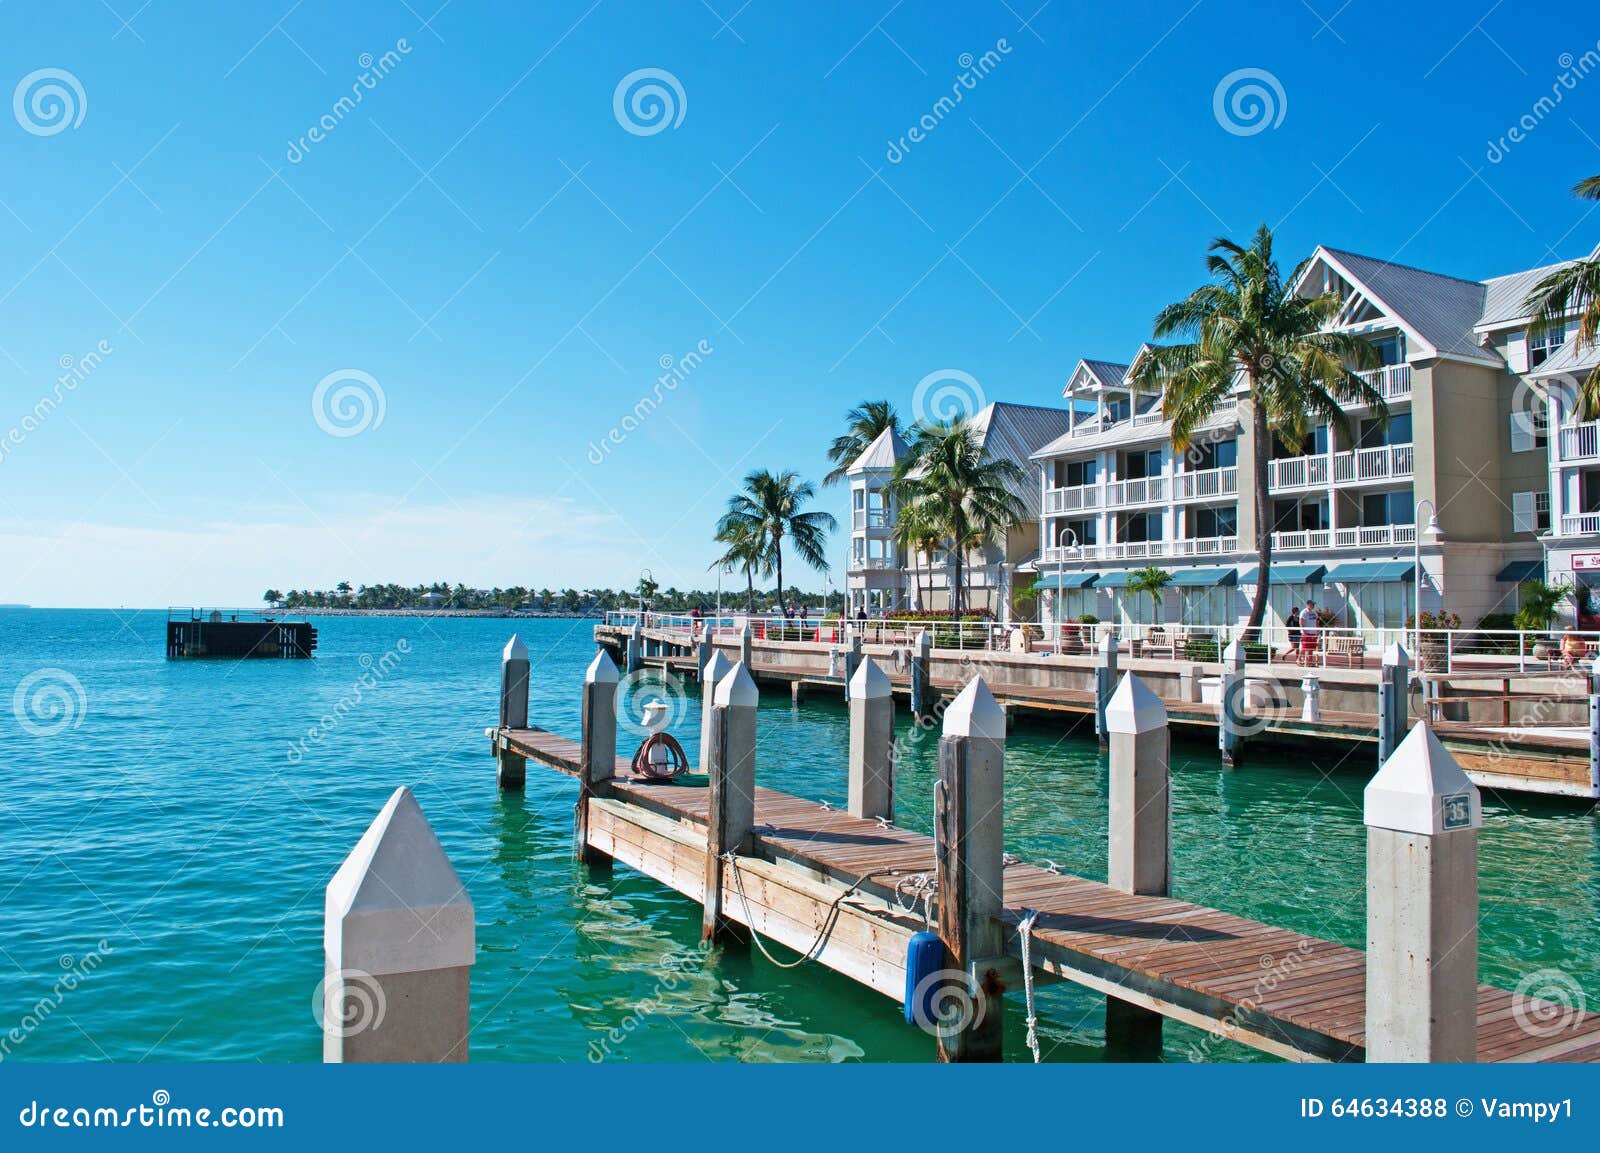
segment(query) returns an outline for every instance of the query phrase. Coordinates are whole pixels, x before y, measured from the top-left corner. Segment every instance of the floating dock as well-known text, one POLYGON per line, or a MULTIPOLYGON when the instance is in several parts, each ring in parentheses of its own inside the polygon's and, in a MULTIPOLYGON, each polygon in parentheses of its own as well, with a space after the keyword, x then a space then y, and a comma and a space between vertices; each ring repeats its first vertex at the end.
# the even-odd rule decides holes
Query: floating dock
POLYGON ((255 659, 303 659, 312 657, 317 645, 317 629, 307 621, 286 621, 253 610, 208 610, 183 608, 168 610, 166 653, 168 659, 204 658, 255 659))

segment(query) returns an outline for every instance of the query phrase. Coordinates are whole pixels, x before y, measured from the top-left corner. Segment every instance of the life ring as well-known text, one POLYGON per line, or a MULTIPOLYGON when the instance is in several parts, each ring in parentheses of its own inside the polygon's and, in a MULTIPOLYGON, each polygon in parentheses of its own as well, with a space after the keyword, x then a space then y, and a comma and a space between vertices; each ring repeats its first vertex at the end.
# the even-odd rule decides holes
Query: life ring
POLYGON ((651 735, 640 745, 632 760, 632 769, 635 774, 651 780, 666 780, 688 771, 688 758, 681 744, 669 733, 659 732, 651 735))

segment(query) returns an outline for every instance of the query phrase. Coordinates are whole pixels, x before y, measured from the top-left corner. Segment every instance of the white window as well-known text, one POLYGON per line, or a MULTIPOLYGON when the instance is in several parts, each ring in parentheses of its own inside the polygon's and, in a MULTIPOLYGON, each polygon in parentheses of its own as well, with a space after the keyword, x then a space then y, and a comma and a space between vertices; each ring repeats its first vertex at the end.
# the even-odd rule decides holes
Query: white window
POLYGON ((1548 532, 1550 528, 1550 499, 1548 491, 1531 490, 1512 494, 1513 532, 1532 532, 1541 533, 1548 532))
POLYGON ((1566 336, 1565 327, 1561 326, 1542 333, 1531 335, 1528 339, 1528 363, 1530 368, 1535 368, 1542 364, 1565 343, 1566 336))
POLYGON ((1529 413, 1521 410, 1511 413, 1509 417, 1510 429, 1511 451, 1515 453, 1531 451, 1538 447, 1538 439, 1535 418, 1529 413))

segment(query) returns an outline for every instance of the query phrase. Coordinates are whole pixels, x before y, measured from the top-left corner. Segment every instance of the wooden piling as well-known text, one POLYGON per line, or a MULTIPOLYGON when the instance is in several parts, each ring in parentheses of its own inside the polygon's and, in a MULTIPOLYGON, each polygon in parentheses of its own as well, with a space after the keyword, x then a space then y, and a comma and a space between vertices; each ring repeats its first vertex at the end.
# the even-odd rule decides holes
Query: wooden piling
POLYGON ((926 628, 918 630, 915 638, 910 665, 910 704, 913 721, 924 721, 932 716, 931 665, 932 637, 926 628))
POLYGON ((861 633, 852 627, 848 631, 848 639, 843 661, 843 672, 845 684, 845 697, 848 702, 850 695, 850 686, 863 659, 863 638, 861 633))
MULTIPOLYGON (((1170 744, 1167 710, 1159 698, 1134 673, 1124 676, 1105 711, 1110 750, 1109 790, 1108 885, 1134 895, 1168 897, 1171 883, 1170 744)), ((1108 994, 1105 1018, 1107 1049, 1114 1060, 1158 1060, 1162 1050, 1162 1014, 1108 994)))
MULTIPOLYGON (((529 722, 530 664, 526 645, 514 633, 503 650, 499 718, 500 729, 527 729, 529 722)), ((525 785, 526 759, 520 754, 503 745, 497 749, 497 783, 501 790, 521 790, 525 785)))
POLYGON ((714 705, 716 688, 734 666, 721 651, 717 649, 708 662, 701 678, 701 724, 697 770, 702 773, 708 772, 711 759, 711 716, 714 705))
POLYGON ((938 1058, 945 1062, 998 1061, 1002 1054, 1002 941, 999 917, 1003 907, 1003 792, 1005 715, 980 675, 962 690, 945 713, 938 755, 939 776, 935 820, 939 827, 937 864, 939 929, 949 981, 965 983, 965 996, 944 999, 952 1011, 939 1021, 938 1058))
POLYGON ((1477 840, 1482 821, 1480 794, 1426 724, 1415 727, 1365 788, 1363 818, 1368 830, 1367 863, 1366 1056, 1369 1062, 1470 1062, 1476 1060, 1479 1010, 1477 928, 1479 902, 1477 840))
POLYGON ((586 865, 608 864, 609 858, 590 844, 589 831, 590 800, 595 797, 608 795, 615 772, 617 749, 617 723, 616 700, 619 677, 617 668, 607 653, 601 649, 586 670, 582 693, 579 795, 576 807, 575 856, 586 865))
POLYGON ((742 939, 743 931, 724 916, 723 882, 726 869, 723 855, 747 853, 754 816, 756 742, 755 736, 758 690, 744 663, 740 661, 716 687, 712 713, 705 883, 702 926, 702 940, 742 939))
POLYGON ((894 704, 890 679, 872 659, 864 658, 849 686, 848 810, 851 815, 867 819, 882 818, 892 822, 894 814, 894 704))
POLYGON ((1408 724, 1409 692, 1409 657, 1405 649, 1397 642, 1385 647, 1382 657, 1378 702, 1378 759, 1381 767, 1393 756, 1406 736, 1408 724))
POLYGON ((1248 691, 1245 673, 1245 653, 1239 640, 1235 637, 1227 646, 1223 654, 1223 668, 1219 690, 1218 743, 1221 762, 1224 767, 1236 767, 1243 764, 1245 753, 1244 708, 1248 691))
POLYGON ((753 630, 748 620, 743 626, 740 633, 739 646, 740 655, 738 663, 749 669, 753 669, 753 630))
POLYGON ((334 1063, 464 1062, 468 1059, 470 970, 475 960, 474 905, 410 790, 403 787, 395 791, 328 884, 325 899, 325 964, 322 988, 323 1060, 334 1063))
POLYGON ((1097 648, 1095 674, 1096 698, 1095 731, 1101 749, 1108 747, 1108 736, 1105 719, 1105 709, 1117 684, 1119 654, 1118 641, 1112 632, 1108 631, 1100 637, 1097 648))

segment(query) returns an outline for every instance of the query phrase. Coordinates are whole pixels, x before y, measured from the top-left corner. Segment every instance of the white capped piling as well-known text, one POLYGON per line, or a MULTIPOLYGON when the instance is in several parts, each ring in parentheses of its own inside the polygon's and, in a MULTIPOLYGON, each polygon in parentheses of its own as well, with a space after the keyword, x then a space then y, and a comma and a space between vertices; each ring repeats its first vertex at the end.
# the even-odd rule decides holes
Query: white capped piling
POLYGON ((1004 761, 1007 718, 982 677, 972 679, 945 711, 938 753, 939 776, 935 801, 939 931, 945 950, 946 968, 965 975, 967 1003, 961 1003, 961 1011, 941 1021, 938 1036, 939 1059, 948 1062, 998 1061, 1002 1050, 1002 934, 998 918, 1003 909, 1004 761))
POLYGON ((1320 722, 1321 718, 1320 709, 1320 681, 1315 675, 1308 675, 1301 680, 1301 687, 1303 698, 1303 704, 1301 714, 1301 720, 1305 722, 1320 722))
POLYGON ((1204 676, 1203 666, 1196 664, 1188 664, 1181 667, 1179 671, 1179 699, 1184 702, 1197 703, 1202 699, 1202 683, 1204 676))
MULTIPOLYGON (((1169 896, 1171 879, 1170 742, 1167 711, 1161 700, 1134 673, 1124 676, 1105 710, 1110 743, 1108 884, 1116 889, 1136 895, 1169 896)), ((1107 1045, 1115 1058, 1153 1060, 1160 1056, 1162 1045, 1162 1014, 1108 994, 1105 1017, 1107 1045)))
POLYGON ((917 630, 910 662, 910 704, 913 721, 922 721, 932 715, 931 672, 932 636, 926 628, 917 630))
POLYGON ((889 678, 871 658, 865 658, 849 684, 848 812, 853 816, 866 819, 882 818, 892 821, 894 814, 894 702, 889 678))
POLYGON ((1416 726, 1374 776, 1364 792, 1364 821, 1367 827, 1366 1061, 1373 1062, 1468 1062, 1476 1060, 1478 993, 1477 923, 1479 906, 1477 840, 1482 818, 1480 793, 1426 724, 1416 726))
POLYGON ((1241 642, 1236 638, 1229 642, 1223 654, 1219 698, 1218 725, 1218 745, 1222 764, 1226 767, 1235 767, 1243 763, 1245 742, 1244 709, 1248 689, 1245 677, 1245 653, 1241 642))
POLYGON ((740 654, 738 663, 743 665, 747 670, 753 669, 753 632, 750 624, 747 620, 740 631, 740 654))
POLYGON ((703 773, 708 772, 711 758, 711 715, 715 699, 716 688, 734 666, 721 651, 717 649, 708 662, 701 678, 701 698, 702 702, 698 770, 703 773))
POLYGON ((845 699, 850 700, 850 686, 862 661, 863 655, 863 636, 858 630, 851 628, 848 632, 847 646, 843 658, 845 689, 845 699))
POLYGON ((1379 765, 1383 765, 1392 757, 1406 736, 1409 704, 1409 654, 1399 643, 1392 643, 1383 650, 1378 700, 1379 765))
MULTIPOLYGON (((518 635, 513 634, 502 652, 502 674, 500 692, 499 725, 501 730, 529 728, 530 663, 527 648, 518 635)), ((502 747, 497 749, 497 779, 500 789, 522 789, 525 783, 526 761, 521 754, 502 747)))
POLYGON ((723 914, 724 854, 746 854, 754 821, 756 718, 759 692, 744 663, 740 661, 717 685, 712 713, 708 801, 707 844, 702 940, 737 939, 743 934, 723 914))
POLYGON ((1100 637, 1096 652, 1095 681, 1095 698, 1096 702, 1095 731, 1101 747, 1106 747, 1108 743, 1108 733, 1105 726, 1105 709, 1117 684, 1119 653, 1118 642, 1114 634, 1108 630, 1100 637))
POLYGON ((703 686, 705 670, 715 649, 712 639, 711 630, 711 625, 707 624, 704 633, 695 644, 697 678, 703 686))
POLYGON ((1600 666, 1591 671, 1589 682, 1589 766, 1591 795, 1600 797, 1600 666))
POLYGON ((640 622, 635 621, 632 626, 627 643, 625 657, 626 673, 630 675, 642 668, 643 658, 643 645, 642 626, 640 622))
POLYGON ((410 790, 401 786, 395 791, 326 887, 324 932, 325 972, 322 987, 323 1061, 367 1063, 465 1062, 468 1056, 470 970, 475 960, 474 905, 410 790))
POLYGON ((607 795, 615 772, 617 749, 617 693, 619 682, 618 670, 608 654, 602 648, 587 668, 582 691, 580 756, 581 772, 576 810, 575 855, 586 864, 601 864, 607 857, 591 846, 589 839, 590 802, 594 797, 607 795))

